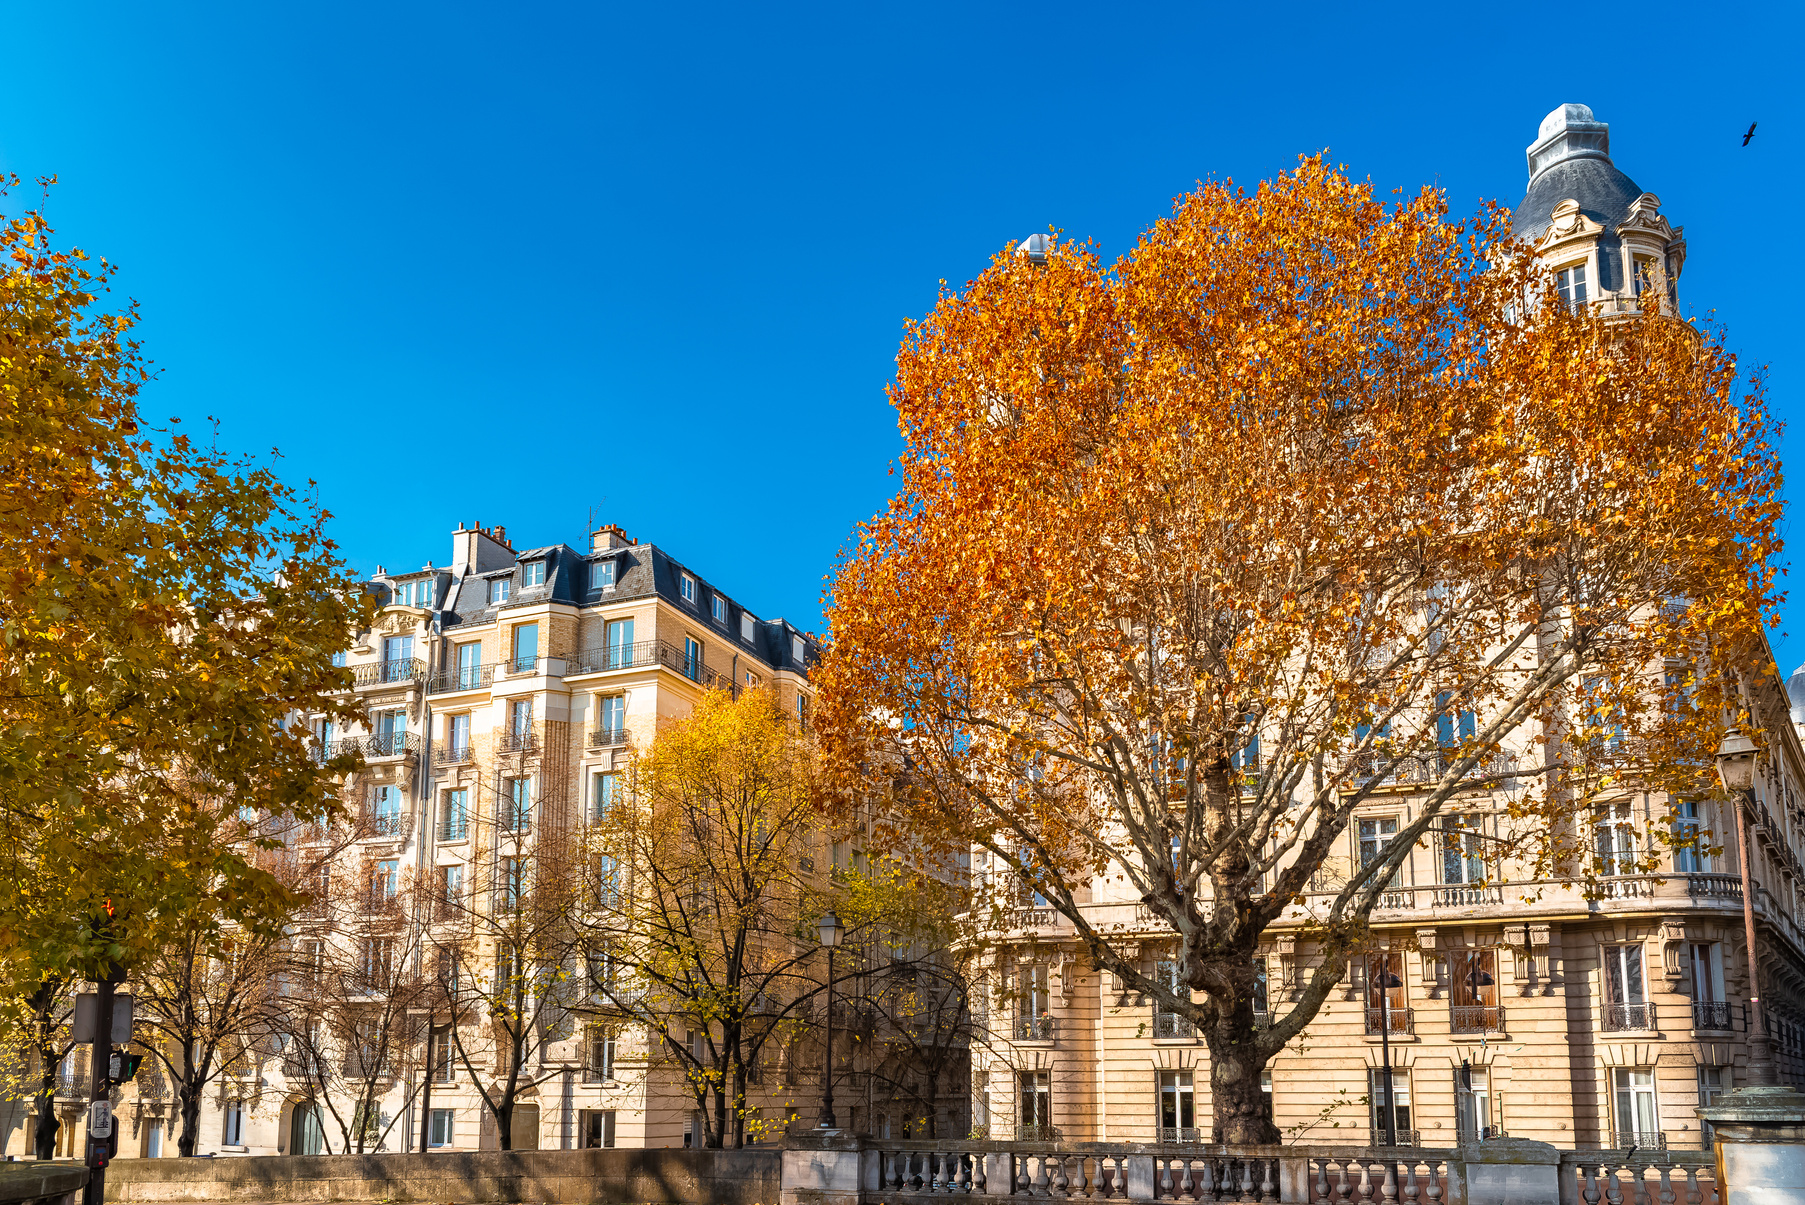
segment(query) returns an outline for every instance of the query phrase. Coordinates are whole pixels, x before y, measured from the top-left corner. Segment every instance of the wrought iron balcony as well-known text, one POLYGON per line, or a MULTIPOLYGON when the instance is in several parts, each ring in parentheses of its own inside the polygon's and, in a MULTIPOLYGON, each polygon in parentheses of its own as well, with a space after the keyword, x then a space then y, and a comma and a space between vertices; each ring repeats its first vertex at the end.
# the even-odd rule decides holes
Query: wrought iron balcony
POLYGON ((1159 1126, 1157 1133, 1157 1141, 1162 1144, 1194 1144, 1202 1142, 1202 1131, 1199 1127, 1191 1126, 1185 1127, 1159 1126))
POLYGON ((1656 1026, 1655 1006, 1650 1002, 1638 1003, 1609 1003, 1604 1006, 1603 1028, 1608 1031, 1655 1030, 1656 1026))
POLYGON ((1057 1031, 1056 1018, 1049 1015, 1027 1015, 1017 1017, 1014 1028, 1014 1036, 1016 1041, 1034 1041, 1049 1042, 1055 1040, 1057 1031))
POLYGON ((604 726, 589 731, 586 745, 590 748, 606 748, 620 746, 626 744, 626 730, 624 726, 604 726))
POLYGON ((532 752, 537 750, 538 744, 535 730, 530 728, 504 732, 497 742, 498 752, 532 752))
POLYGON ((1374 1147, 1397 1146, 1414 1147, 1420 1145, 1420 1132, 1412 1129, 1396 1129, 1389 1137, 1383 1126, 1374 1126, 1371 1131, 1370 1145, 1374 1147))
POLYGON ((523 835, 531 831, 532 823, 530 808, 518 810, 505 806, 497 818, 497 828, 504 833, 523 835))
POLYGON ((1722 1001, 1692 1001, 1692 1028, 1700 1030, 1730 1031, 1733 1025, 1730 1002, 1722 1001))
POLYGON ((388 685, 416 682, 425 679, 425 665, 421 660, 410 658, 397 658, 360 666, 352 667, 355 686, 388 685))
POLYGON ((1058 1127, 1048 1124, 1018 1124, 1015 1128, 1015 1140, 1021 1142, 1060 1142, 1061 1136, 1058 1127))
POLYGON ((398 837, 405 838, 412 830, 412 815, 397 811, 366 814, 359 828, 359 835, 373 837, 398 837))
POLYGON ((1394 1007, 1389 1008, 1368 1007, 1365 1011, 1365 1032, 1370 1035, 1378 1035, 1382 1033, 1408 1035, 1414 1033, 1413 1010, 1407 1007, 1394 1007))
POLYGON ((657 663, 661 641, 644 641, 639 643, 615 645, 584 650, 571 659, 571 674, 586 674, 647 666, 657 663))
POLYGON ((1618 1150, 1641 1149, 1666 1149, 1667 1144, 1664 1132, 1656 1130, 1645 1131, 1637 1130, 1612 1130, 1611 1135, 1611 1149, 1618 1150))
POLYGON ((434 676, 428 684, 428 694, 435 694, 486 688, 491 684, 496 669, 493 665, 461 666, 442 671, 434 676))
POLYGON ((465 743, 460 745, 442 746, 435 751, 433 761, 436 766, 453 766, 467 764, 473 761, 474 756, 471 744, 465 743))
POLYGON ((1450 1029, 1452 1033, 1461 1034, 1493 1032, 1502 1031, 1505 1022, 1504 1009, 1499 1006, 1486 1006, 1467 1005, 1450 1007, 1450 1029))
POLYGON ((371 758, 396 757, 418 752, 421 746, 420 734, 409 732, 376 733, 363 739, 366 756, 371 758))
POLYGON ((1158 1039, 1191 1039, 1195 1037, 1195 1026, 1190 1019, 1178 1014, 1156 1011, 1153 1020, 1153 1038, 1158 1039))

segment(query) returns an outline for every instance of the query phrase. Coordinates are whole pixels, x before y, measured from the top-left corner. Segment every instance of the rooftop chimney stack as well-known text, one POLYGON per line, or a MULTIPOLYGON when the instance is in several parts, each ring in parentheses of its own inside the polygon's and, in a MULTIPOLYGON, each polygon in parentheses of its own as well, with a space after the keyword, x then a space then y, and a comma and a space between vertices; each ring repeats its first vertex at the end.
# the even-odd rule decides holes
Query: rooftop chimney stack
POLYGON ((619 525, 607 524, 592 532, 592 553, 603 552, 632 545, 636 542, 631 540, 619 525))

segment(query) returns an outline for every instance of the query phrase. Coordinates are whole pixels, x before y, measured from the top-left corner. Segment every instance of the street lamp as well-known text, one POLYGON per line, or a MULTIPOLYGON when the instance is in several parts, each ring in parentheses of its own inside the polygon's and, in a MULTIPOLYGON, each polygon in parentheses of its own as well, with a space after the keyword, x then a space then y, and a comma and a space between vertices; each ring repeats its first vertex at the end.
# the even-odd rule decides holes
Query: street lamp
POLYGON ((843 938, 844 930, 836 914, 830 910, 819 920, 819 934, 821 945, 827 950, 826 1014, 826 1053, 824 1059, 822 1108, 818 1125, 821 1129, 832 1130, 837 1128, 833 1105, 832 1066, 833 1029, 832 1025, 833 981, 833 953, 843 938))
POLYGON ((1379 979, 1381 990, 1382 1073, 1384 1130, 1387 1146, 1396 1146, 1395 1113, 1391 1063, 1389 1055, 1389 991, 1403 985, 1401 978, 1389 970, 1389 952, 1382 956, 1382 969, 1379 979))
POLYGON ((1740 731, 1733 730, 1724 737, 1716 754, 1718 772, 1723 786, 1732 797, 1741 880, 1749 983, 1749 1004, 1755 1015, 1755 1022, 1750 1031, 1749 1075, 1752 1087, 1776 1086, 1777 1078, 1765 1017, 1760 1006, 1752 882, 1750 876, 1752 848, 1747 839, 1743 812, 1746 805, 1752 812, 1755 802, 1753 785, 1757 748, 1754 742, 1740 731))

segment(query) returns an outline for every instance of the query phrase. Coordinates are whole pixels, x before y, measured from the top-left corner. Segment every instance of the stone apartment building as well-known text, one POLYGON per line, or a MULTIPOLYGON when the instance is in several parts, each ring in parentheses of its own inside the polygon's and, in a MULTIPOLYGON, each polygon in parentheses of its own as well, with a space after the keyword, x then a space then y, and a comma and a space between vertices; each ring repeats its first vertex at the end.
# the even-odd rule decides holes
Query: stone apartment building
MULTIPOLYGON (((1745 1081, 1751 972, 1744 951, 1739 863, 1729 811, 1704 799, 1683 805, 1683 824, 1710 830, 1722 855, 1674 849, 1660 875, 1606 876, 1602 899, 1560 883, 1527 883, 1484 861, 1482 843, 1456 831, 1452 848, 1418 848, 1372 919, 1394 952, 1356 961, 1313 1025, 1271 1064, 1267 1084, 1275 1122, 1288 1139, 1366 1142, 1384 1127, 1375 1105, 1388 1036, 1399 1133, 1428 1146, 1453 1146, 1457 1132, 1501 1132, 1570 1147, 1701 1143, 1694 1107, 1745 1081)), ((1085 966, 1069 925, 1051 908, 1017 908, 991 970, 990 1043, 975 1055, 973 1115, 995 1137, 1030 1136, 1050 1126, 1070 1142, 1209 1138, 1208 1052, 1186 1023, 1085 966)), ((1513 227, 1551 265, 1566 303, 1623 314, 1647 305, 1651 288, 1675 305, 1686 244, 1649 195, 1611 163, 1607 126, 1578 104, 1551 112, 1528 151, 1530 182, 1513 227)), ((1753 818, 1761 986, 1783 1082, 1805 1076, 1805 916, 1798 891, 1805 840, 1805 760, 1790 700, 1773 691, 1749 699, 1774 745, 1758 781, 1759 814, 1753 818)), ((1589 821, 1606 862, 1652 846, 1650 828, 1668 814, 1667 801, 1627 785, 1589 821)), ((1355 867, 1407 824, 1426 784, 1398 779, 1376 794, 1349 828, 1339 859, 1355 867)), ((1142 967, 1159 967, 1162 932, 1122 877, 1110 873, 1090 886, 1089 920, 1101 930, 1143 934, 1142 967)), ((1304 910, 1294 908, 1263 950, 1267 1007, 1281 1009, 1301 985, 1312 951, 1294 933, 1304 910)), ((1449 823, 1475 835, 1498 834, 1503 806, 1519 782, 1463 800, 1449 823)))

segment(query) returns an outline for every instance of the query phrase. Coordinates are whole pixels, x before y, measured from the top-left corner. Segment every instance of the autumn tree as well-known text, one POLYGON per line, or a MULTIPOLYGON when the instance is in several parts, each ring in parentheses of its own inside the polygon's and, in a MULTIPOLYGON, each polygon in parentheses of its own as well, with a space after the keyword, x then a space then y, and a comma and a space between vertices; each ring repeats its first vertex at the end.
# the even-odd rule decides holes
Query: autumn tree
POLYGON ((0 915, 0 975, 14 1004, 28 998, 49 971, 109 981, 185 932, 219 939, 228 924, 272 931, 294 900, 224 832, 246 804, 276 816, 321 816, 332 810, 334 766, 321 764, 288 717, 300 710, 352 720, 348 673, 331 665, 365 606, 324 531, 326 514, 264 467, 150 422, 140 410, 149 367, 132 335, 136 307, 104 308, 114 268, 57 244, 40 212, 0 220, 0 444, 8 470, 0 479, 0 915))
POLYGON ((1194 1025, 1208 1045, 1216 1141, 1270 1141, 1259 1072, 1315 1015, 1366 937, 1366 921, 1397 868, 1452 803, 1513 780, 1506 808, 1525 878, 1591 874, 1583 820, 1597 795, 1631 771, 1652 790, 1704 791, 1733 675, 1750 664, 1772 584, 1779 500, 1772 425, 1757 385, 1739 396, 1734 363, 1715 337, 1659 308, 1609 317, 1559 304, 1533 257, 1510 241, 1502 211, 1455 223, 1432 190, 1388 204, 1317 158, 1247 194, 1223 183, 1201 186, 1108 267, 1089 246, 1055 240, 1046 255, 1006 254, 908 330, 891 393, 905 442, 899 496, 865 528, 832 584, 832 646, 818 674, 822 742, 834 772, 856 788, 875 766, 907 765, 898 811, 911 839, 984 851, 996 890, 1037 894, 1072 926, 1091 963, 1194 1025), (1168 932, 1177 977, 1163 981, 1080 903, 1108 869, 1168 932), (1264 1026, 1255 1026, 1256 955, 1263 932, 1282 917, 1308 923, 1319 956, 1264 1026), (1361 803, 1402 776, 1420 789, 1396 840, 1368 863, 1319 877, 1361 803))
MULTIPOLYGON (((54 1158, 60 1124, 54 1112, 62 1061, 74 1048, 71 1027, 75 991, 80 985, 63 975, 47 974, 25 999, 19 1017, 10 1025, 4 1055, 9 1066, 4 1083, 5 1099, 27 1103, 24 1120, 30 1128, 32 1152, 37 1159, 54 1158)), ((1 1132, 10 1131, 10 1122, 1 1132)))

